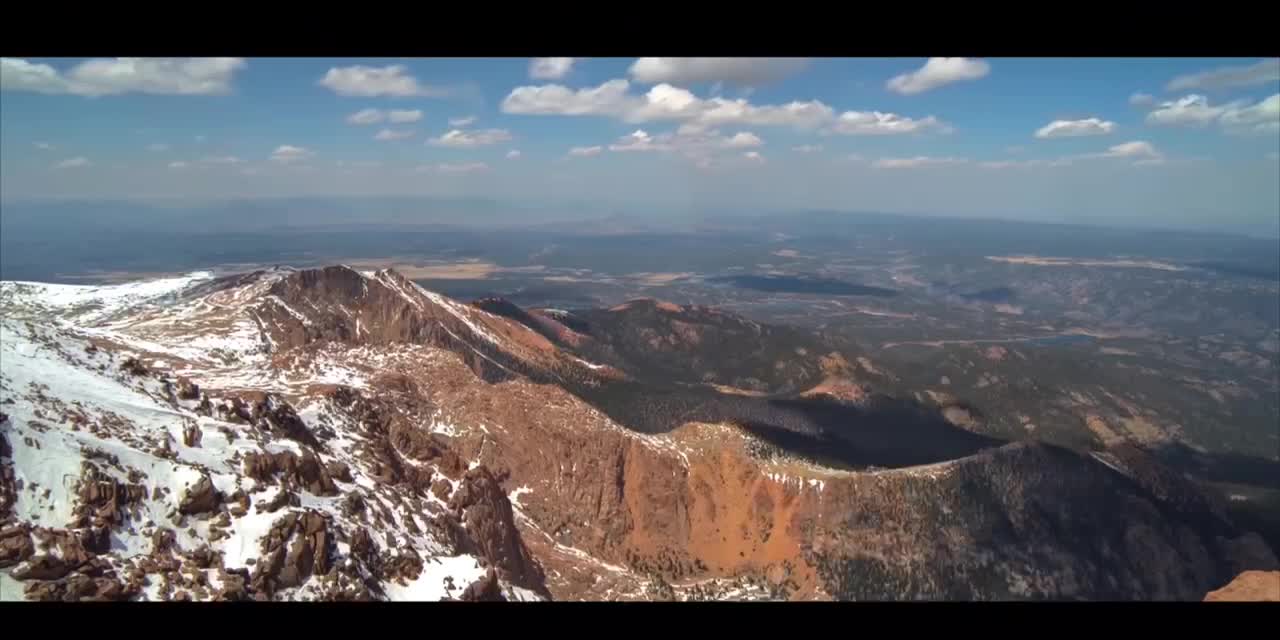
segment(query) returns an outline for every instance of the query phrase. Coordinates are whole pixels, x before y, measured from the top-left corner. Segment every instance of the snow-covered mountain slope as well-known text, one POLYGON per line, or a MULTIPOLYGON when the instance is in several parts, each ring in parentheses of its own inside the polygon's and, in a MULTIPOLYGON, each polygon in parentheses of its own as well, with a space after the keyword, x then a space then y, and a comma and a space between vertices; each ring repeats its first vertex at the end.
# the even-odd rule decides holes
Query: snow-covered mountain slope
POLYGON ((0 399, 5 477, 0 483, 0 565, 2 598, 279 599, 336 598, 439 599, 489 591, 486 567, 496 568, 498 591, 509 599, 539 599, 548 596, 538 577, 511 572, 483 557, 470 525, 514 531, 508 506, 504 523, 491 495, 475 488, 493 482, 487 469, 456 463, 447 475, 436 462, 400 457, 382 425, 362 424, 355 410, 367 376, 401 358, 418 362, 457 357, 437 348, 413 345, 386 348, 320 349, 307 358, 273 349, 271 332, 261 330, 261 302, 287 272, 205 293, 210 278, 200 276, 118 287, 83 287, 3 283, 4 318, 0 322, 0 399), (473 510, 497 511, 472 517, 473 510))

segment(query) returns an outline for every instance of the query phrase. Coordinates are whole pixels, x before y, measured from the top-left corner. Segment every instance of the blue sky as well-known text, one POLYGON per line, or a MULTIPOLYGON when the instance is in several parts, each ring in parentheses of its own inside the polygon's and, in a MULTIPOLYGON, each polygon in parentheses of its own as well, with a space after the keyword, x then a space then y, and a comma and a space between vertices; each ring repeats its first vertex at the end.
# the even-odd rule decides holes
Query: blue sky
POLYGON ((1274 234, 1280 226, 1280 59, 632 59, 5 59, 0 70, 0 191, 4 197, 190 197, 305 195, 473 195, 501 199, 582 200, 680 210, 716 207, 818 208, 1220 229, 1274 234))

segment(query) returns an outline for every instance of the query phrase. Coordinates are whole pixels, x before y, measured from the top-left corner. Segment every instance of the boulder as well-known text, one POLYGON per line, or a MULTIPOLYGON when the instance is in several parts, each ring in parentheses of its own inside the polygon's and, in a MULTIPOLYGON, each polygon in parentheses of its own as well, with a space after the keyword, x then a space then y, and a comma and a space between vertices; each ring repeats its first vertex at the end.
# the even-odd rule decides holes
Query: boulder
POLYGON ((222 503, 222 496, 216 489, 207 475, 203 475, 196 483, 187 489, 180 500, 178 511, 182 514, 189 515, 212 512, 222 503))
POLYGON ((499 580, 497 574, 491 567, 483 577, 467 586, 464 590, 459 599, 465 601, 497 602, 506 601, 501 591, 499 580))

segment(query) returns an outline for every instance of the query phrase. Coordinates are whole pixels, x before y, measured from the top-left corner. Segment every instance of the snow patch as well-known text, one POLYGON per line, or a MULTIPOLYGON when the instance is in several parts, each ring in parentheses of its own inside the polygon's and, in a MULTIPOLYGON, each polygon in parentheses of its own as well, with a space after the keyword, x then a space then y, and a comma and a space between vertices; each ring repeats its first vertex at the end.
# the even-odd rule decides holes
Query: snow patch
POLYGON ((384 582, 384 591, 391 601, 440 601, 446 596, 457 599, 468 585, 484 576, 485 571, 476 557, 464 554, 459 556, 426 558, 423 561, 423 568, 419 575, 406 585, 393 581, 384 582), (445 578, 452 578, 453 589, 449 589, 445 578))
POLYGON ((596 370, 603 369, 609 367, 607 365, 592 363, 582 359, 575 356, 571 356, 574 360, 584 365, 591 369, 596 370))
POLYGON ((532 489, 526 485, 524 485, 512 491, 508 496, 510 502, 517 508, 524 508, 519 499, 520 496, 532 492, 532 489))

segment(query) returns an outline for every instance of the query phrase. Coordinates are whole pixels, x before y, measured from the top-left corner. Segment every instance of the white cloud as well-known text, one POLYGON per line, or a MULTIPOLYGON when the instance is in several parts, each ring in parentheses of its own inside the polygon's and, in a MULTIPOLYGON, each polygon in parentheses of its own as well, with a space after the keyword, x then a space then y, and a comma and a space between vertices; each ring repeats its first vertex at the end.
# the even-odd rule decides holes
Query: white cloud
POLYGON ((708 130, 709 126, 703 123, 689 122, 679 125, 675 135, 684 136, 690 136, 702 134, 708 130))
POLYGON ((1203 127, 1216 122, 1229 134, 1263 134, 1280 132, 1280 94, 1275 94, 1251 105, 1245 99, 1219 105, 1212 105, 1204 95, 1192 94, 1174 101, 1162 103, 1159 108, 1149 113, 1147 119, 1148 124, 1203 127))
POLYGON ((582 156, 582 157, 599 155, 603 151, 603 146, 591 146, 587 147, 574 147, 569 150, 568 154, 571 156, 582 156))
POLYGON ((168 144, 160 143, 154 143, 147 147, 148 150, 154 152, 161 152, 166 151, 170 148, 168 144))
POLYGON ((917 133, 932 129, 945 133, 952 129, 932 115, 918 120, 891 113, 846 111, 837 117, 831 128, 832 132, 848 135, 888 135, 917 133))
POLYGON ((510 150, 506 155, 506 159, 517 159, 521 157, 521 152, 518 150, 510 150))
POLYGON ((616 79, 605 82, 598 87, 573 90, 561 85, 523 86, 514 88, 502 103, 502 110, 506 113, 533 115, 592 115, 620 117, 630 108, 635 106, 628 101, 635 100, 626 94, 630 84, 625 80, 616 79))
POLYGON ((55 149, 54 145, 46 142, 36 142, 32 144, 35 148, 43 150, 51 150, 55 149))
POLYGON ((1133 159, 1142 163, 1157 163, 1163 161, 1163 156, 1151 143, 1144 141, 1131 141, 1109 147, 1107 151, 1096 155, 1097 157, 1112 158, 1133 159))
POLYGON ((750 132, 738 132, 726 140, 724 144, 730 148, 742 148, 763 146, 763 141, 758 136, 750 132))
POLYGON ((460 128, 469 126, 477 121, 477 117, 473 115, 464 117, 452 118, 448 120, 449 126, 460 128))
POLYGON ((373 108, 366 108, 352 114, 346 118, 346 122, 350 124, 361 125, 366 125, 379 123, 384 121, 386 114, 381 110, 373 108))
POLYGON ((1242 105, 1227 108, 1220 118, 1220 124, 1228 134, 1272 134, 1280 132, 1280 94, 1274 94, 1253 105, 1242 105))
POLYGON ((622 137, 608 146, 608 150, 617 152, 638 151, 670 152, 677 151, 692 159, 700 158, 721 149, 742 149, 763 146, 763 140, 754 133, 743 131, 728 137, 721 136, 719 130, 682 126, 674 132, 668 132, 654 136, 643 130, 639 129, 622 137))
POLYGON ((1266 154, 1265 153, 1265 157, 1270 160, 1280 160, 1280 152, 1273 151, 1266 154))
POLYGON ((26 91, 49 94, 66 94, 97 96, 137 93, 168 95, 214 95, 230 93, 234 73, 248 65, 241 58, 123 58, 86 60, 70 68, 64 73, 47 64, 34 64, 19 58, 0 58, 0 90, 26 91))
POLYGON ((896 76, 890 79, 886 85, 889 90, 903 95, 914 95, 955 82, 975 80, 987 76, 991 67, 986 61, 959 57, 955 58, 934 57, 928 59, 924 66, 913 72, 896 76))
POLYGON ((389 123, 401 124, 418 122, 423 116, 422 110, 390 110, 387 115, 389 123))
POLYGON ((804 130, 830 125, 832 132, 851 135, 909 133, 932 129, 947 131, 948 127, 932 116, 916 120, 890 113, 849 111, 839 115, 830 107, 818 101, 796 101, 779 105, 755 105, 742 98, 732 99, 717 97, 703 100, 687 90, 667 84, 656 85, 642 95, 629 94, 630 82, 615 78, 595 87, 573 90, 560 85, 527 86, 515 88, 503 101, 502 109, 505 113, 529 115, 597 116, 614 118, 630 123, 670 120, 682 122, 694 128, 734 125, 741 126, 787 126, 804 130))
POLYGON ((234 156, 206 156, 200 159, 200 163, 211 164, 238 164, 244 162, 241 158, 234 156))
POLYGON ((187 167, 190 165, 184 161, 173 161, 168 164, 169 169, 182 169, 187 167))
POLYGON ((814 153, 822 151, 823 147, 819 145, 804 144, 793 147, 792 150, 799 153, 814 153))
POLYGON ((1059 167, 1072 165, 1079 160, 1114 159, 1130 160, 1136 165, 1153 165, 1166 163, 1166 157, 1153 145, 1146 141, 1131 141, 1114 145, 1101 152, 1079 154, 1051 159, 1004 160, 977 162, 976 166, 986 169, 1020 169, 1038 167, 1059 167))
POLYGON ((547 57, 532 59, 529 66, 529 76, 534 79, 561 79, 570 73, 575 61, 573 57, 547 57))
POLYGON ((80 157, 75 157, 63 160, 54 165, 54 168, 59 169, 64 169, 89 166, 92 163, 86 158, 82 156, 80 157))
POLYGON ((967 162, 965 159, 953 157, 939 157, 917 156, 908 158, 881 158, 873 163, 874 168, 887 169, 901 169, 924 168, 938 166, 960 164, 967 162))
POLYGON ((418 122, 423 116, 423 112, 419 110, 393 110, 385 111, 374 108, 366 108, 354 113, 347 117, 346 121, 350 124, 361 125, 377 124, 386 121, 398 124, 418 122))
POLYGON ((203 143, 207 141, 207 136, 203 135, 195 135, 194 138, 195 142, 199 143, 203 143))
POLYGON ((799 71, 807 66, 809 60, 802 58, 710 58, 641 57, 633 63, 628 72, 632 80, 644 84, 669 83, 679 85, 689 85, 703 83, 722 83, 743 86, 753 86, 773 81, 799 71))
POLYGON ((1129 104, 1137 106, 1146 106, 1154 103, 1154 96, 1140 92, 1134 92, 1129 98, 1129 104))
POLYGON ((1192 94, 1174 101, 1161 103, 1157 109, 1149 113, 1146 119, 1148 123, 1160 125, 1181 125, 1204 126, 1219 118, 1226 110, 1226 106, 1211 106, 1204 95, 1192 94))
POLYGON ((1085 119, 1075 120, 1056 120, 1037 130, 1034 135, 1038 138, 1073 137, 1103 135, 1111 133, 1115 127, 1115 122, 1105 121, 1095 117, 1085 119))
POLYGON ((747 151, 742 154, 743 157, 748 160, 761 163, 765 162, 765 158, 757 151, 747 151))
POLYGON ((29 91, 41 93, 71 93, 70 82, 51 66, 43 64, 32 64, 22 58, 0 58, 0 90, 8 90, 29 91))
POLYGON ((489 166, 485 163, 481 162, 470 162, 468 163, 442 163, 435 166, 436 171, 447 173, 469 173, 485 171, 489 170, 489 166))
POLYGON ((408 74, 408 69, 403 65, 391 65, 384 67, 373 67, 361 65, 330 68, 318 83, 340 96, 359 97, 378 97, 382 96, 399 97, 415 96, 438 97, 450 95, 451 91, 445 88, 421 85, 416 78, 408 74))
POLYGON ((435 146, 466 148, 480 146, 497 144, 509 141, 513 138, 508 130, 500 129, 470 130, 453 129, 438 137, 428 140, 428 144, 435 146))
POLYGON ((713 98, 709 100, 694 103, 696 120, 709 125, 788 126, 801 129, 813 129, 830 122, 835 115, 832 108, 818 101, 795 101, 781 105, 752 105, 745 99, 713 98))
POLYGON ((274 150, 270 157, 271 160, 283 163, 290 163, 304 160, 313 156, 314 152, 305 148, 289 145, 281 145, 274 150))
POLYGON ((671 135, 665 136, 665 141, 660 142, 655 140, 651 135, 642 130, 637 130, 632 133, 622 137, 616 143, 609 145, 609 150, 616 152, 639 151, 671 151, 674 147, 670 142, 671 135))
POLYGON ((392 141, 410 138, 416 134, 413 130, 397 130, 385 128, 376 133, 373 139, 380 141, 392 141))
POLYGON ((1175 77, 1166 86, 1167 91, 1178 91, 1197 90, 1212 91, 1268 84, 1280 81, 1280 59, 1266 59, 1252 65, 1228 67, 1222 67, 1203 72, 1175 77))

